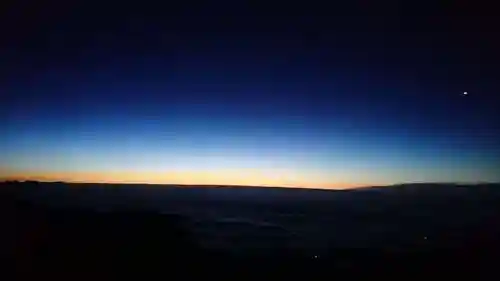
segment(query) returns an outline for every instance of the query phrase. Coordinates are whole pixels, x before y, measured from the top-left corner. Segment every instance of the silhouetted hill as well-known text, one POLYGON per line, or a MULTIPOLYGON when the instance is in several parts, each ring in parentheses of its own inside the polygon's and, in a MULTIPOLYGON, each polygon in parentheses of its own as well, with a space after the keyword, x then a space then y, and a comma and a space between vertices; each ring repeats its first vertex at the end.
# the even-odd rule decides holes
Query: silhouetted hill
POLYGON ((250 266, 255 263, 275 266, 297 264, 283 272, 303 269, 352 271, 367 270, 394 270, 395 265, 400 269, 457 269, 457 264, 471 269, 475 265, 483 267, 490 263, 500 250, 500 184, 463 185, 447 184, 408 184, 340 191, 251 187, 230 187, 86 184, 23 182, 7 182, 0 185, 2 236, 2 252, 5 258, 12 261, 25 273, 27 269, 47 271, 57 271, 62 269, 115 272, 125 272, 142 269, 163 271, 174 260, 179 264, 201 265, 213 261, 250 266))

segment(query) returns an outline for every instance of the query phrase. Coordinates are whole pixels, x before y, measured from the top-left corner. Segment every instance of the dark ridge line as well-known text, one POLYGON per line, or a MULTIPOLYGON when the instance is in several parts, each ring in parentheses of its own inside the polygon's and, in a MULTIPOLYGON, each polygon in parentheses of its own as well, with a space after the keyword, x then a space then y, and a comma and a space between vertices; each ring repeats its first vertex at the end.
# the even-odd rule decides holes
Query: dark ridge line
POLYGON ((363 186, 359 187, 335 189, 298 187, 270 186, 237 185, 226 185, 204 184, 166 184, 144 183, 121 183, 99 182, 76 182, 54 181, 41 181, 27 180, 25 181, 9 180, 0 181, 0 184, 45 184, 49 185, 53 184, 66 185, 74 185, 87 186, 91 185, 110 186, 142 186, 155 187, 178 188, 206 188, 247 189, 253 188, 262 189, 300 190, 305 191, 345 192, 354 191, 358 191, 381 190, 385 189, 390 190, 408 187, 430 187, 459 187, 490 186, 500 185, 500 182, 483 182, 467 183, 445 182, 414 182, 385 185, 363 186))

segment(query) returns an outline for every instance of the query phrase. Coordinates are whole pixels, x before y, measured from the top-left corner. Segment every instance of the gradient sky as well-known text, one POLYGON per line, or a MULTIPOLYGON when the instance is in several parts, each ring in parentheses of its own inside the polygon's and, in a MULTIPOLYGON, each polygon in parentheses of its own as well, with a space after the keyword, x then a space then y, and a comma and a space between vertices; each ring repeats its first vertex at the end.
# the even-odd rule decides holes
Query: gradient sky
POLYGON ((500 182, 500 138, 498 88, 499 43, 493 20, 486 11, 460 6, 406 7, 393 3, 362 6, 362 10, 346 4, 325 14, 326 7, 261 7, 238 4, 218 6, 157 8, 153 7, 101 7, 97 9, 80 4, 52 7, 10 7, 0 19, 4 33, 1 44, 0 177, 79 181, 260 185, 336 188, 408 182, 500 182))

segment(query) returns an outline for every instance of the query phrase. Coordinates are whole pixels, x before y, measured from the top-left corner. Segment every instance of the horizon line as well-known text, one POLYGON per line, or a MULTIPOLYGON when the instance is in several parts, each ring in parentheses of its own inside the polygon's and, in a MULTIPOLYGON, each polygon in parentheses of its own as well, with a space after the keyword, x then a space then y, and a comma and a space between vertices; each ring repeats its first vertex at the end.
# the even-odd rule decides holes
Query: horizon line
POLYGON ((180 186, 193 187, 197 186, 202 187, 229 187, 242 188, 246 187, 255 188, 280 188, 287 189, 285 188, 317 190, 335 190, 377 188, 381 188, 394 186, 411 185, 425 185, 423 184, 432 185, 498 185, 500 182, 470 182, 466 183, 454 182, 407 182, 390 184, 380 185, 366 185, 357 187, 341 188, 329 188, 313 187, 291 186, 282 186, 260 185, 249 185, 227 184, 187 184, 165 183, 132 182, 108 182, 74 181, 48 180, 22 179, 12 179, 0 178, 0 183, 18 182, 19 183, 27 183, 31 182, 36 183, 43 183, 52 184, 56 183, 63 184, 77 184, 90 185, 94 184, 99 185, 141 185, 164 186, 180 186))

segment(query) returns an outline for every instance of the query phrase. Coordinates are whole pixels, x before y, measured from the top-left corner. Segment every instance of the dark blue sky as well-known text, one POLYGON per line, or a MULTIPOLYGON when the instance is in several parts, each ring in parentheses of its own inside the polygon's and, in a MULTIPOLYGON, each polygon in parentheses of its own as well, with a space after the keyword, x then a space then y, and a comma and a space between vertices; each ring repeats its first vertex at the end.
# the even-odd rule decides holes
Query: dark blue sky
POLYGON ((499 45, 496 21, 485 6, 481 9, 458 2, 450 5, 410 6, 394 1, 370 4, 355 2, 337 7, 294 6, 222 3, 216 4, 152 7, 103 6, 99 8, 75 4, 35 6, 12 5, 1 18, 3 31, 1 75, 0 176, 96 181, 207 183, 328 187, 422 181, 499 181, 500 127, 498 121, 498 101, 499 45))

